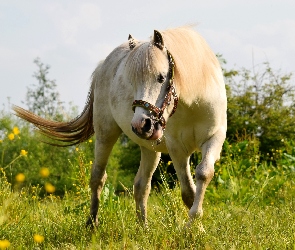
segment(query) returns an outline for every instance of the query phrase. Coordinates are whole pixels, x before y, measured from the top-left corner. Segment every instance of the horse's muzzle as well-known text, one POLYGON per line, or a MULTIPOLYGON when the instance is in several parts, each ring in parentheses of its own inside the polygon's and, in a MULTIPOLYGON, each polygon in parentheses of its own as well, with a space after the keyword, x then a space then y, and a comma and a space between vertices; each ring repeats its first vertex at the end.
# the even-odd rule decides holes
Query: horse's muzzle
POLYGON ((150 140, 156 140, 162 137, 163 133, 163 130, 161 125, 156 121, 150 118, 144 118, 140 124, 141 125, 135 124, 131 124, 132 128, 132 131, 139 137, 143 139, 150 140))

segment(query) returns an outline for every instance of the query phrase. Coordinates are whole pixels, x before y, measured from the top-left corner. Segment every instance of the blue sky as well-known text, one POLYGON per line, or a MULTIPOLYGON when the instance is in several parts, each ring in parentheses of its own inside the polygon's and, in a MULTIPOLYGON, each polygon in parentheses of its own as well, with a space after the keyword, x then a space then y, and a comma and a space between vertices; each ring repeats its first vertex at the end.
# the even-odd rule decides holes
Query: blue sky
POLYGON ((32 0, 23 1, 9 0, 0 0, 0 103, 7 105, 7 97, 10 97, 10 102, 19 105, 25 98, 27 87, 36 82, 32 75, 37 69, 32 60, 39 56, 42 62, 51 66, 49 74, 49 79, 55 79, 61 96, 61 100, 67 103, 71 101, 82 109, 87 95, 91 74, 99 61, 103 59, 117 46, 126 41, 129 33, 139 40, 147 40, 155 29, 161 30, 188 24, 197 24, 196 29, 207 41, 211 46, 214 52, 222 54, 228 63, 228 67, 244 67, 251 68, 254 61, 255 65, 267 61, 276 69, 281 68, 283 72, 295 72, 295 0, 289 0, 218 0, 199 1, 195 0, 138 1, 90 0, 79 1, 71 0, 46 0, 42 1, 32 0))

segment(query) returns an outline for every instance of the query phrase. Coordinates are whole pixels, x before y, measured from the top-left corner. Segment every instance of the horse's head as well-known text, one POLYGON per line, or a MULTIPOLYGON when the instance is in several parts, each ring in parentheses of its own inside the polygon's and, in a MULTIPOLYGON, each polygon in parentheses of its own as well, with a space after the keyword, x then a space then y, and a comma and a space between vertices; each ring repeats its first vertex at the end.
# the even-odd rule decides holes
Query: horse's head
POLYGON ((128 80, 132 84, 134 92, 134 100, 132 107, 134 114, 131 124, 133 132, 141 138, 151 140, 159 140, 163 135, 163 131, 165 128, 168 117, 172 115, 175 112, 178 100, 175 89, 174 82, 174 61, 172 56, 165 46, 161 33, 155 30, 152 42, 146 43, 136 44, 134 39, 130 35, 129 38, 130 54, 126 65, 128 80))

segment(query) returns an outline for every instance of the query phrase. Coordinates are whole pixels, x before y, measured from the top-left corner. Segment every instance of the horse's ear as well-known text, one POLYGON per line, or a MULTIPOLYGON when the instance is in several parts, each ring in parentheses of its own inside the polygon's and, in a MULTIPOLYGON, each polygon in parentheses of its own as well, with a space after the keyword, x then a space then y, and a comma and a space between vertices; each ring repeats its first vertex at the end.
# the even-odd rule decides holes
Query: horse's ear
POLYGON ((154 40, 153 42, 155 46, 162 50, 164 47, 164 43, 163 38, 160 32, 156 30, 154 30, 154 36, 153 40, 154 40))
POLYGON ((129 43, 129 47, 131 51, 136 45, 134 38, 129 34, 128 39, 129 43))

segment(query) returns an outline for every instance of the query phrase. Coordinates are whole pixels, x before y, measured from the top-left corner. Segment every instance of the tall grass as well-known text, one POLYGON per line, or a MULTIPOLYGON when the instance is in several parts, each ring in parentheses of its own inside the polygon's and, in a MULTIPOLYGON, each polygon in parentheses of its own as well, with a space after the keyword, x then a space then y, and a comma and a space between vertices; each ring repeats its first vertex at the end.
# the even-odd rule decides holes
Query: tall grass
MULTIPOLYGON (((161 191, 153 190, 149 200, 148 218, 148 227, 143 227, 136 221, 135 212, 135 206, 131 192, 120 195, 116 195, 111 185, 106 186, 102 196, 102 204, 99 211, 99 226, 94 232, 85 228, 85 221, 88 214, 90 191, 81 178, 76 185, 76 191, 65 192, 64 198, 50 194, 43 198, 39 197, 41 187, 31 186, 13 190, 5 175, 1 170, 0 193, 0 246, 6 239, 10 244, 10 249, 295 249, 295 218, 294 213, 295 201, 294 196, 295 190, 294 181, 295 174, 291 167, 281 171, 274 167, 267 168, 263 165, 258 167, 255 173, 259 180, 259 184, 250 176, 240 176, 239 172, 232 172, 228 180, 223 175, 222 184, 218 174, 209 187, 205 200, 204 208, 205 212, 202 221, 197 221, 189 228, 184 227, 187 220, 187 210, 181 201, 179 184, 173 189, 169 189, 163 173, 163 183, 160 187, 161 191), (200 231, 201 223, 206 232, 200 231), (45 239, 38 240, 37 236, 41 236, 45 239), (243 190, 247 186, 247 191, 243 190)), ((237 163, 231 167, 237 167, 237 163)))
MULTIPOLYGON (((99 227, 93 231, 86 228, 85 223, 89 210, 90 189, 88 185, 92 158, 92 141, 78 147, 70 149, 71 158, 61 159, 68 155, 67 152, 57 152, 49 157, 56 157, 56 164, 67 164, 61 168, 52 161, 51 166, 40 164, 39 155, 46 163, 46 147, 23 139, 28 135, 21 129, 17 130, 16 124, 8 124, 3 133, 0 143, 1 155, 0 180, 0 249, 295 249, 295 166, 295 149, 292 141, 283 141, 284 147, 271 150, 265 157, 259 153, 259 142, 253 137, 244 135, 234 144, 225 143, 221 159, 215 166, 215 175, 206 192, 204 207, 204 216, 201 221, 197 221, 188 228, 186 224, 188 220, 187 211, 181 199, 179 184, 176 180, 174 189, 170 188, 171 176, 165 172, 168 164, 161 162, 161 183, 157 188, 153 188, 149 199, 148 214, 148 227, 143 227, 137 222, 131 186, 125 185, 125 192, 118 194, 116 180, 111 178, 104 189, 99 210, 99 227), (61 171, 69 171, 68 175, 61 171)), ((110 173, 118 178, 118 150, 111 157, 110 173)))

